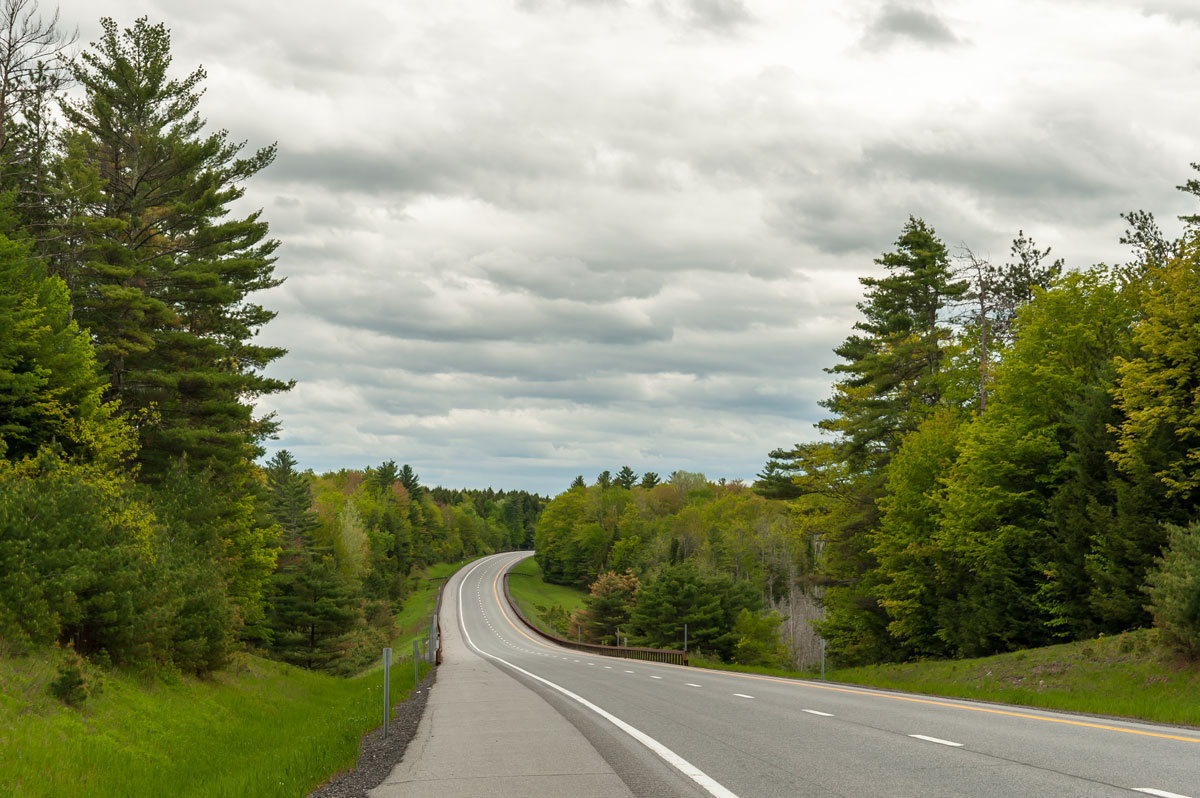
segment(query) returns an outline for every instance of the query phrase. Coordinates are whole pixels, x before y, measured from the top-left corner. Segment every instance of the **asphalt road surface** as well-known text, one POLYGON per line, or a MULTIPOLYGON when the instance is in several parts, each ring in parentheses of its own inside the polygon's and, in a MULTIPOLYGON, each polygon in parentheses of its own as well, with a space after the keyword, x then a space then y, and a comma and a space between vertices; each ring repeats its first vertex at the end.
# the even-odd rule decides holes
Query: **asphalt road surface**
POLYGON ((472 563, 451 581, 442 625, 458 624, 458 642, 544 699, 577 728, 635 795, 764 798, 812 796, 920 796, 1054 796, 1086 798, 1146 795, 1200 798, 1200 730, 874 690, 826 683, 714 671, 589 655, 557 647, 524 629, 504 600, 502 572, 526 554, 501 554, 472 563))

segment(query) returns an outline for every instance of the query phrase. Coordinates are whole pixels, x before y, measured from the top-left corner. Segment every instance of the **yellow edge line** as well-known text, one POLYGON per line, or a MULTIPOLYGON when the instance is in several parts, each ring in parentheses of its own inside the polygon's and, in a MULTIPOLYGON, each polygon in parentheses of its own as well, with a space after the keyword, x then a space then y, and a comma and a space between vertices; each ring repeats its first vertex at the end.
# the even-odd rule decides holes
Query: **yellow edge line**
MULTIPOLYGON (((727 671, 716 671, 723 675, 746 679, 821 690, 963 710, 1104 730, 1149 737, 1196 743, 1200 743, 1200 739, 1189 737, 1131 729, 1081 721, 1040 716, 1018 712, 965 705, 934 700, 827 685, 768 676, 727 671)), ((519 627, 508 614, 498 594, 498 583, 504 568, 496 576, 493 582, 493 593, 502 615, 513 629, 534 644, 556 651, 561 650, 532 637, 519 627)), ((685 666, 637 660, 646 664, 662 667, 693 670, 685 666)))

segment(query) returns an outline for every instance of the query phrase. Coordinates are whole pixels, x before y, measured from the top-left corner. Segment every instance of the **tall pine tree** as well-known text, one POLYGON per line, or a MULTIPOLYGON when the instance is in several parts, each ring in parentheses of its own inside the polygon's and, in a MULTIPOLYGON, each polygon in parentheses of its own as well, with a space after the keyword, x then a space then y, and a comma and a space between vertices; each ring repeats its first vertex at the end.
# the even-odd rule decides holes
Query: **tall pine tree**
POLYGON ((229 206, 244 195, 244 182, 268 165, 276 155, 273 145, 241 158, 242 145, 230 141, 225 131, 206 133, 204 120, 197 113, 205 71, 198 69, 181 79, 170 77, 170 32, 141 18, 123 32, 108 18, 102 20, 103 35, 72 64, 71 72, 82 91, 82 99, 63 103, 69 172, 93 177, 79 184, 77 216, 64 222, 77 245, 54 264, 72 288, 78 319, 95 337, 100 368, 108 382, 108 396, 128 411, 154 411, 157 421, 142 427, 141 455, 144 479, 160 479, 172 459, 183 456, 221 477, 238 474, 260 451, 260 442, 276 428, 272 419, 252 416, 254 399, 290 387, 286 383, 263 376, 262 369, 285 350, 250 343, 259 328, 276 315, 249 300, 251 293, 280 284, 272 275, 276 245, 258 211, 238 219, 229 206))

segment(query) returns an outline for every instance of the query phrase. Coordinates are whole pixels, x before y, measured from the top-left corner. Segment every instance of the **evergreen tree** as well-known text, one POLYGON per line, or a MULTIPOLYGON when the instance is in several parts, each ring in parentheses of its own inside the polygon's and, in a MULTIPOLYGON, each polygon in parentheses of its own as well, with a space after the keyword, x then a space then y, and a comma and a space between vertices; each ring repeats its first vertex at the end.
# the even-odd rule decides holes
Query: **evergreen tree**
POLYGON ((272 275, 276 241, 267 238, 267 226, 258 213, 231 219, 228 206, 244 195, 243 183, 274 160, 273 146, 239 158, 242 145, 230 142, 225 131, 203 134, 204 122, 197 113, 204 71, 200 68, 180 80, 168 77, 170 36, 166 28, 141 18, 123 32, 108 18, 102 20, 103 34, 70 69, 83 98, 62 104, 69 163, 63 168, 99 178, 66 228, 76 246, 58 255, 55 265, 71 287, 78 321, 92 332, 110 397, 125 411, 155 410, 156 422, 140 426, 142 475, 151 482, 162 477, 170 460, 184 455, 197 467, 209 467, 218 478, 244 473, 276 425, 270 418, 254 419, 252 412, 255 398, 289 388, 288 384, 262 375, 263 368, 285 350, 250 343, 257 330, 275 315, 249 300, 251 293, 280 284, 272 275))
POLYGON ((404 464, 396 477, 408 492, 409 496, 415 501, 421 500, 425 489, 420 485, 419 477, 409 464, 404 464))
POLYGON ((299 541, 319 525, 319 520, 311 508, 313 503, 311 487, 307 479, 295 470, 296 461, 286 449, 278 452, 267 464, 265 469, 267 496, 267 507, 275 522, 279 524, 286 540, 299 541))
MULTIPOLYGON (((365 482, 374 490, 378 492, 390 491, 394 483, 400 480, 401 473, 394 460, 388 460, 375 469, 367 468, 365 475, 365 482)), ((409 490, 410 496, 414 494, 409 490)))
POLYGON ((577 475, 575 479, 571 482, 570 489, 583 488, 587 486, 582 475, 577 475))
POLYGON ((330 551, 308 539, 302 547, 286 550, 280 559, 280 568, 274 579, 275 590, 269 622, 273 633, 272 652, 283 661, 311 669, 328 670, 344 655, 343 645, 358 618, 355 597, 350 585, 339 573, 330 551))
POLYGON ((638 476, 628 465, 624 465, 620 470, 614 479, 615 484, 626 489, 632 489, 638 480, 638 476))
POLYGON ((657 473, 648 471, 643 473, 639 486, 645 490, 649 490, 659 484, 660 478, 657 473))
POLYGON ((822 403, 833 415, 818 425, 835 436, 834 448, 845 473, 837 487, 828 479, 824 491, 836 495, 837 509, 829 516, 830 528, 825 536, 824 567, 829 586, 826 592, 826 616, 819 629, 842 662, 877 661, 894 653, 886 628, 888 619, 876 599, 877 564, 870 552, 872 536, 879 514, 877 502, 884 492, 885 469, 904 438, 942 405, 947 382, 948 348, 952 335, 945 319, 948 304, 965 294, 967 282, 954 280, 947 249, 925 222, 910 217, 892 251, 875 260, 887 270, 882 278, 859 278, 867 290, 866 299, 857 306, 865 318, 855 325, 856 332, 834 351, 844 360, 829 371, 839 376, 830 399, 822 403))
POLYGON ((584 600, 585 609, 581 619, 588 640, 605 645, 619 645, 617 634, 619 629, 623 630, 623 635, 628 636, 630 629, 629 625, 632 609, 636 603, 640 582, 629 570, 620 575, 610 571, 602 574, 591 584, 589 594, 584 600))

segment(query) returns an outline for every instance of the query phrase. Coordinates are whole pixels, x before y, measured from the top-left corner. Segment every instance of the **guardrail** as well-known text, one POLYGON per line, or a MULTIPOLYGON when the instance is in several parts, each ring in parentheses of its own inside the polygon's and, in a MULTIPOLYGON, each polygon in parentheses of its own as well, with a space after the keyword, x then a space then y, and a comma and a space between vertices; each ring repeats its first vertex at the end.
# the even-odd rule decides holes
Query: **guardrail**
POLYGON ((443 640, 440 618, 440 611, 442 604, 442 599, 445 588, 449 581, 449 577, 445 577, 439 589, 435 605, 434 618, 434 624, 436 631, 435 665, 441 665, 443 657, 443 648, 442 644, 443 640))
POLYGON ((623 646, 611 646, 573 641, 553 635, 541 629, 527 619, 513 598, 509 588, 509 573, 507 569, 503 576, 505 596, 509 605, 520 620, 536 634, 559 645, 570 649, 594 654, 684 665, 688 664, 686 651, 623 646))

